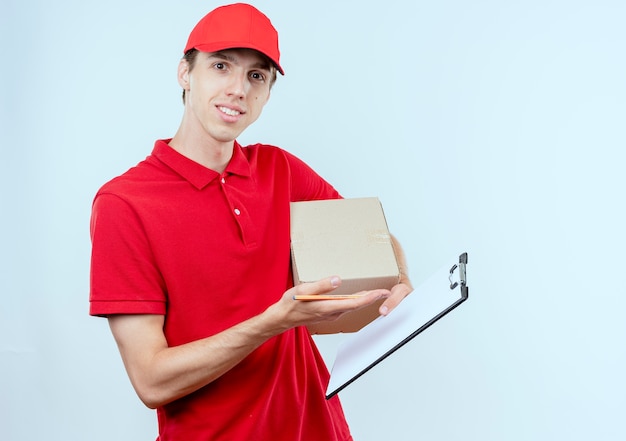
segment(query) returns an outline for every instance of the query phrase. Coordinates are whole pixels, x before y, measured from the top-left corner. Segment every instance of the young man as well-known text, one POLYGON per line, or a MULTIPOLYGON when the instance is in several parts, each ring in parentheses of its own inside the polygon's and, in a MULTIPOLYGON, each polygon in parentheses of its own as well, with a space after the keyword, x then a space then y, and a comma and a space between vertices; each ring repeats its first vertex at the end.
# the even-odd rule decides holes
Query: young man
MULTIPOLYGON (((158 410, 159 440, 286 440, 351 440, 338 397, 326 401, 324 394, 329 374, 306 327, 331 321, 385 297, 380 313, 387 314, 411 291, 407 278, 390 290, 373 290, 358 299, 305 302, 293 300, 293 294, 323 294, 331 291, 342 282, 336 276, 294 287, 290 266, 289 207, 291 201, 341 198, 336 190, 299 159, 276 147, 259 144, 242 148, 236 141, 239 134, 257 119, 268 100, 277 71, 282 73, 277 33, 267 17, 250 5, 238 4, 219 7, 203 18, 192 31, 178 69, 178 80, 183 89, 184 112, 179 129, 172 139, 157 141, 150 157, 103 186, 95 197, 91 221, 92 255, 90 314, 107 317, 132 384, 145 405, 158 410)), ((395 244, 402 263, 401 249, 395 244)))

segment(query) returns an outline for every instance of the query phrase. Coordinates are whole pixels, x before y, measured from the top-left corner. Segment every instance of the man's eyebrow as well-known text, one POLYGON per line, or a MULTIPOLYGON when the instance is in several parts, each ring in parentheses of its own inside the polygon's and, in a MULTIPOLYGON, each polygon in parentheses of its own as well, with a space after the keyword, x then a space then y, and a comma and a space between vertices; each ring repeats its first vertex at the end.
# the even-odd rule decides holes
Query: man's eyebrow
POLYGON ((214 58, 233 62, 236 62, 236 58, 226 53, 217 51, 219 52, 210 53, 209 57, 210 59, 214 58))

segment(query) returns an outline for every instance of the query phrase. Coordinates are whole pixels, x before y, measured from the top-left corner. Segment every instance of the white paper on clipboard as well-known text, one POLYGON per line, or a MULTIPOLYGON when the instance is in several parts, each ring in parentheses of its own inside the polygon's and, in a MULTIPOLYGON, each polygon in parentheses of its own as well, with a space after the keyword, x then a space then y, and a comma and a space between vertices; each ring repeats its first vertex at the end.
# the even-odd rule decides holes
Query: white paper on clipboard
POLYGON ((467 253, 462 253, 457 261, 444 266, 418 287, 408 296, 387 316, 381 316, 354 334, 347 334, 346 338, 340 345, 331 371, 331 375, 326 394, 327 399, 332 397, 416 336, 468 298, 468 291, 466 275, 467 253))

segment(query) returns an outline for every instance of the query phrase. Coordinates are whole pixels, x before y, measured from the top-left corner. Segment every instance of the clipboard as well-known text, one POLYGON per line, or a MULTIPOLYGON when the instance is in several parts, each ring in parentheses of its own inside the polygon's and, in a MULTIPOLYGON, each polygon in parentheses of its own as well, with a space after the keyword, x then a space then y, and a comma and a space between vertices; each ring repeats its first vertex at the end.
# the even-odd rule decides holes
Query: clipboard
POLYGON ((462 253, 454 264, 445 265, 417 288, 408 296, 388 315, 379 317, 356 333, 348 335, 338 348, 326 393, 326 400, 331 398, 407 343, 458 306, 468 298, 467 273, 468 253, 462 253))

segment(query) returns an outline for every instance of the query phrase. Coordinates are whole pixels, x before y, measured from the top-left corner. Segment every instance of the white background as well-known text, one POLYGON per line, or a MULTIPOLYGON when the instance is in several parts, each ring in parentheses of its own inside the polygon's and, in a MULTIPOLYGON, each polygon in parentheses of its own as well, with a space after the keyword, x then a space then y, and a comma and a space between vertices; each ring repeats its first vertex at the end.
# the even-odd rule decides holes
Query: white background
MULTIPOLYGON (((356 440, 624 440, 626 404, 626 319, 624 204, 626 145, 626 3, 616 0, 347 1, 323 0, 309 2, 255 1, 279 29, 286 77, 280 77, 263 117, 239 139, 243 144, 260 141, 281 146, 304 159, 348 197, 379 196, 391 230, 404 244, 415 284, 463 251, 469 252, 469 301, 340 394, 356 440)), ((153 440, 156 436, 156 417, 137 400, 127 378, 105 319, 88 317, 89 221, 91 199, 101 184, 149 155, 154 139, 173 136, 183 112, 175 70, 189 32, 198 19, 219 3, 207 1, 2 1, 0 12, 1 77, 0 242, 0 439, 5 440, 153 440)), ((326 358, 331 356, 337 337, 317 339, 326 358)))

